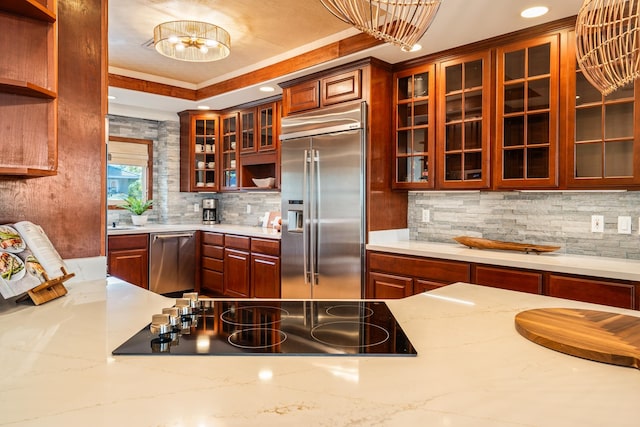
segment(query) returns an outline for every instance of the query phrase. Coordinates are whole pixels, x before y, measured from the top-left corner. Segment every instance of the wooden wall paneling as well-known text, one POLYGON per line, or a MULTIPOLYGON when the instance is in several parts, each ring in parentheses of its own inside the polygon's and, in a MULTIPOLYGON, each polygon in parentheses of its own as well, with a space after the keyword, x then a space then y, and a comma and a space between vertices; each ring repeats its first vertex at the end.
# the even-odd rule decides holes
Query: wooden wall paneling
POLYGON ((391 187, 393 179, 393 140, 391 124, 392 108, 391 102, 393 82, 390 65, 381 61, 371 59, 369 67, 363 68, 362 97, 368 104, 367 129, 367 169, 366 173, 367 201, 367 231, 373 231, 391 229, 407 228, 408 193, 404 191, 393 191, 391 187))

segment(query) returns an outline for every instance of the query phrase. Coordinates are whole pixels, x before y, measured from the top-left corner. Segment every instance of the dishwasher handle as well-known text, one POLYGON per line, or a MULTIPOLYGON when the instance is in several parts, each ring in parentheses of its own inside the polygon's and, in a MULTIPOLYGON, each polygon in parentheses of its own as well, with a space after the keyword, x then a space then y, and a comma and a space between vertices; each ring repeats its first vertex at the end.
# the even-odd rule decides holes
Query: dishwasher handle
POLYGON ((159 239, 166 239, 177 238, 186 237, 190 238, 193 237, 193 233, 184 233, 182 234, 155 234, 153 240, 154 242, 159 239))

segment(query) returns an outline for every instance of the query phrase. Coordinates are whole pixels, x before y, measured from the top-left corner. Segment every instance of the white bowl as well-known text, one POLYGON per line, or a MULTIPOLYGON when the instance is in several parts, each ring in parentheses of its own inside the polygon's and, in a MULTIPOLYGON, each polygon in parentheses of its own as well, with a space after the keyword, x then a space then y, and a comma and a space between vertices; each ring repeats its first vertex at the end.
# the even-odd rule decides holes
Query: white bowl
POLYGON ((271 188, 273 187, 275 182, 275 178, 271 177, 260 179, 252 178, 252 180, 256 186, 256 187, 261 188, 271 188))

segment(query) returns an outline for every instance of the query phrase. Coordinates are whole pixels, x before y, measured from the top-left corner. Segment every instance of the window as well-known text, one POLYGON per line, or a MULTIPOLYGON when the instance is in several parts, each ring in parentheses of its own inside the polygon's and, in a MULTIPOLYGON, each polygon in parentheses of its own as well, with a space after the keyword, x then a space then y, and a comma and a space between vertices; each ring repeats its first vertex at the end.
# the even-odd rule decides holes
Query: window
POLYGON ((110 136, 107 148, 107 198, 109 208, 116 208, 128 196, 140 197, 144 200, 152 199, 152 141, 148 140, 110 136))

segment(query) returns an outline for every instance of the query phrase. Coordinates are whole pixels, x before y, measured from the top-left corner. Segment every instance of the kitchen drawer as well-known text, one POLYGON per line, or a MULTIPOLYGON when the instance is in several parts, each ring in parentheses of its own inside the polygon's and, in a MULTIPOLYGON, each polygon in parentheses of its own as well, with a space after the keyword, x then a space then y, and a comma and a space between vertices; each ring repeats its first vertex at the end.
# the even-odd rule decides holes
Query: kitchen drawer
POLYGON ((220 246, 202 245, 202 256, 205 257, 221 259, 225 258, 224 257, 224 248, 220 246))
POLYGON ((250 250, 250 237, 231 235, 225 235, 225 247, 246 250, 250 250))
POLYGON ((205 257, 203 257, 202 260, 202 268, 220 272, 222 273, 224 270, 224 263, 222 259, 217 259, 205 257))
POLYGON ((525 271, 496 267, 477 265, 475 269, 475 279, 473 283, 480 285, 493 287, 536 294, 542 294, 543 290, 543 275, 541 272, 525 271))
POLYGON ((417 294, 429 291, 443 287, 448 285, 448 284, 432 281, 420 279, 415 279, 413 285, 413 294, 417 294))
POLYGON ((251 253, 260 253, 268 255, 279 256, 280 254, 280 243, 278 240, 251 238, 251 253))
POLYGON ((137 249, 148 249, 148 234, 131 234, 127 235, 108 236, 108 250, 110 251, 114 250, 137 249))
POLYGON ((223 273, 205 269, 201 269, 201 293, 205 294, 208 292, 212 292, 216 296, 223 294, 224 282, 224 277, 223 273))
POLYGON ((224 246, 224 234, 207 232, 203 232, 202 235, 202 242, 203 244, 224 246))
POLYGON ((552 274, 549 276, 548 293, 549 296, 613 306, 630 309, 635 309, 636 289, 636 285, 632 283, 616 282, 596 279, 576 277, 569 277, 552 274))
POLYGON ((369 271, 377 271, 427 279, 445 284, 470 281, 470 264, 462 262, 437 260, 426 258, 410 257, 374 252, 369 252, 369 271))

